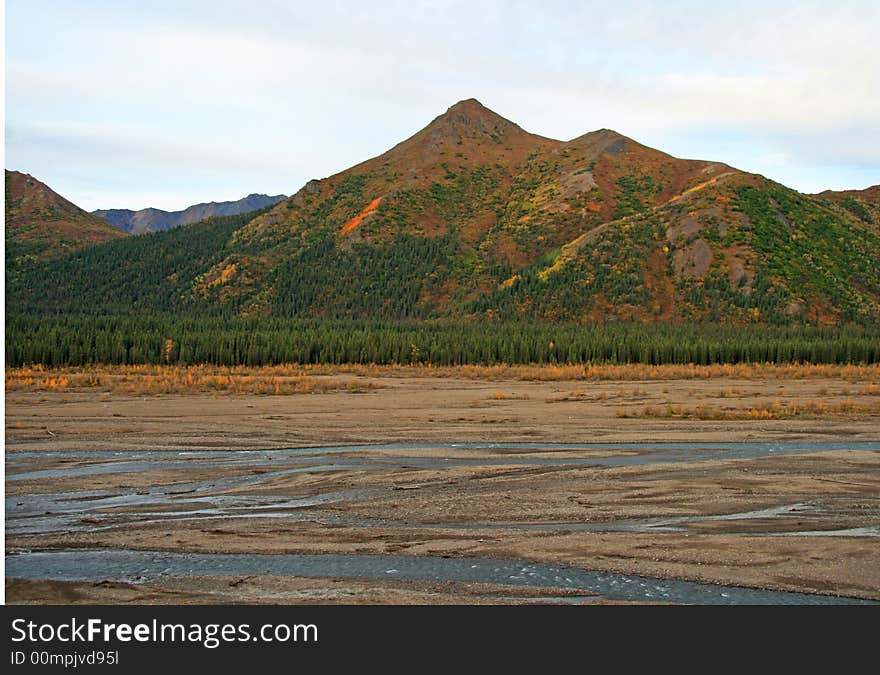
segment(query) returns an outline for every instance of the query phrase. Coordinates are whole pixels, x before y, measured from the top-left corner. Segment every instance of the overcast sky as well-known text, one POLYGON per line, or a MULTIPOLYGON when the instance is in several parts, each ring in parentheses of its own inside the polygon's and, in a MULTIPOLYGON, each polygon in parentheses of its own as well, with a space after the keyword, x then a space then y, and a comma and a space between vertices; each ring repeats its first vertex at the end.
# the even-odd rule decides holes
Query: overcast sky
POLYGON ((292 194, 310 178, 323 177, 378 154, 418 130, 458 100, 472 97, 531 132, 564 140, 604 126, 676 156, 723 161, 805 191, 866 187, 880 182, 880 1, 794 2, 763 0, 753 2, 525 1, 502 0, 430 1, 154 0, 6 0, 6 167, 31 173, 83 208, 182 208, 201 201, 236 199, 252 192, 292 194))

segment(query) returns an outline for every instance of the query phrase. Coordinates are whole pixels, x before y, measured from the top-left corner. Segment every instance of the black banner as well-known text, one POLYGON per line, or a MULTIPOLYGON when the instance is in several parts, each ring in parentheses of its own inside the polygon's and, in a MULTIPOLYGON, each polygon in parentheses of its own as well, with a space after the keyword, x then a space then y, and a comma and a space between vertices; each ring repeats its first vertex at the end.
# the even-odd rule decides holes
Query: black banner
POLYGON ((2 608, 8 672, 37 668, 70 671, 128 672, 145 667, 221 667, 225 669, 281 664, 327 668, 349 666, 354 658, 360 663, 402 665, 413 653, 423 655, 432 665, 456 663, 466 654, 497 663, 535 659, 612 657, 631 666, 634 661, 675 664, 693 659, 695 651, 710 649, 727 663, 744 661, 757 650, 775 651, 795 643, 803 646, 821 644, 830 651, 839 637, 838 664, 857 656, 859 646, 870 647, 871 608, 737 608, 589 606, 460 607, 207 606, 143 606, 121 607, 91 606, 7 606, 2 608))

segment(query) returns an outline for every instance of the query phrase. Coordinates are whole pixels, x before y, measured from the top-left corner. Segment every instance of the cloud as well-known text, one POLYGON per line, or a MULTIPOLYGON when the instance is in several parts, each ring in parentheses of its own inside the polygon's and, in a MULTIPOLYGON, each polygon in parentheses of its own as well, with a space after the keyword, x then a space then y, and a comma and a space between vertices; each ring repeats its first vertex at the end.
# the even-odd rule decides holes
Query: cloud
POLYGON ((351 86, 363 81, 368 81, 378 74, 370 54, 364 50, 331 44, 318 45, 293 38, 281 39, 268 35, 240 35, 232 33, 202 30, 173 30, 141 33, 132 47, 151 54, 162 67, 179 72, 189 70, 188 76, 207 76, 214 79, 245 83, 278 86, 300 84, 331 86, 335 84, 351 86))
POLYGON ((121 162, 166 167, 170 180, 182 181, 193 172, 290 174, 290 192, 308 178, 336 171, 388 148, 460 99, 473 96, 534 133, 565 139, 606 126, 672 151, 663 144, 690 134, 700 158, 699 139, 726 135, 757 156, 772 156, 789 165, 825 165, 829 173, 844 165, 880 168, 880 142, 873 140, 880 115, 880 52, 876 48, 880 11, 877 3, 739 2, 711 5, 701 2, 652 3, 621 0, 612 4, 502 0, 482 2, 254 2, 122 3, 83 0, 74 6, 62 3, 39 15, 31 3, 10 1, 7 54, 9 138, 14 156, 24 164, 38 153, 55 152, 59 161, 114 166, 121 162))
POLYGON ((199 144, 180 140, 149 128, 111 123, 34 122, 14 125, 7 128, 7 145, 17 151, 24 147, 31 146, 54 150, 60 155, 92 156, 102 162, 109 162, 115 165, 151 165, 168 168, 177 167, 206 171, 217 171, 229 166, 240 170, 279 171, 301 171, 304 167, 287 157, 252 151, 237 145, 199 144))
POLYGON ((855 168, 874 169, 876 173, 874 181, 880 183, 880 135, 875 124, 835 128, 825 133, 791 133, 781 132, 765 140, 772 143, 787 153, 785 163, 789 165, 804 165, 813 167, 825 165, 845 165, 855 168))

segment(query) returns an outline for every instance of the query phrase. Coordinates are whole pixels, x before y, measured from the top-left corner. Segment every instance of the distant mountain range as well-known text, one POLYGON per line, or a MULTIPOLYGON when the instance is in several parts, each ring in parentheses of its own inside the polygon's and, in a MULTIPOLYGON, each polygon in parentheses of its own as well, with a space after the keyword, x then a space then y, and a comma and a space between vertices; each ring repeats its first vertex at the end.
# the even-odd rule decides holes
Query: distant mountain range
POLYGON ((663 322, 796 323, 877 322, 880 312, 880 188, 807 195, 716 161, 678 159, 605 128, 563 142, 530 133, 471 99, 458 102, 416 134, 382 154, 332 176, 307 182, 296 194, 257 214, 217 219, 161 233, 95 246, 57 260, 33 265, 7 283, 7 295, 20 308, 58 312, 122 307, 158 311, 310 318, 504 320, 597 323, 613 321, 663 322))
POLYGON ((105 209, 93 211, 93 215, 120 229, 132 234, 140 234, 167 230, 185 224, 193 223, 212 217, 235 215, 252 211, 276 204, 285 199, 287 195, 278 195, 272 196, 254 193, 235 201, 200 203, 179 211, 170 212, 154 208, 147 208, 135 211, 126 209, 105 209))

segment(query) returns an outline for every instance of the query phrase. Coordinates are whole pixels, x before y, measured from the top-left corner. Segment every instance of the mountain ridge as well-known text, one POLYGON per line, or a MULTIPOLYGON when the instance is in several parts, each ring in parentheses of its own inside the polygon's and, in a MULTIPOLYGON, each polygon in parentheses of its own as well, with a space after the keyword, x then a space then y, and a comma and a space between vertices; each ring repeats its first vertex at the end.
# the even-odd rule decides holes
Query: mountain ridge
MULTIPOLYGON (((175 297, 179 311, 207 311, 257 317, 399 320, 501 320, 593 323, 616 322, 829 323, 875 321, 880 317, 880 228, 856 213, 845 197, 805 195, 760 176, 714 161, 676 158, 609 129, 600 129, 564 142, 532 134, 473 100, 466 98, 387 151, 325 178, 310 180, 292 196, 229 231, 222 246, 199 254, 207 267, 188 277, 175 274, 159 282, 163 297, 175 297)), ((110 258, 99 263, 97 254, 74 270, 46 270, 22 291, 22 301, 57 307, 66 306, 44 279, 59 279, 67 297, 88 298, 91 307, 120 299, 94 293, 87 280, 109 273, 110 258)), ((149 308, 150 290, 134 299, 149 308)))
POLYGON ((880 184, 860 190, 827 190, 811 196, 827 201, 835 203, 864 222, 875 226, 880 230, 880 184))
POLYGON ((277 203, 287 198, 285 194, 272 196, 258 193, 252 193, 239 200, 218 202, 214 201, 199 203, 178 211, 167 211, 150 207, 138 210, 122 209, 101 209, 93 211, 92 214, 120 229, 132 234, 140 234, 165 230, 182 225, 196 222, 212 217, 235 215, 257 210, 277 203))

